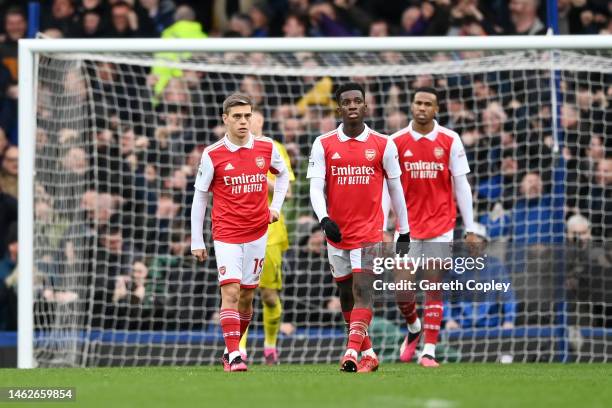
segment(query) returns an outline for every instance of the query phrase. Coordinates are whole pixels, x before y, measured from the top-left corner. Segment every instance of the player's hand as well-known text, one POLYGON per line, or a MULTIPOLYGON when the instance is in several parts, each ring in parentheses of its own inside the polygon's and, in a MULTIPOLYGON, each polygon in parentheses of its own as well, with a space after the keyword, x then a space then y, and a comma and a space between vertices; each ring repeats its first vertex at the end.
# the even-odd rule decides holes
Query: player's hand
POLYGON ((271 209, 269 209, 269 224, 271 224, 278 221, 280 217, 280 215, 278 211, 271 209))
POLYGON ((410 233, 408 232, 404 234, 400 234, 396 243, 396 253, 400 255, 401 256, 407 254, 408 254, 410 246, 410 233))
POLYGON ((465 237, 465 241, 468 252, 470 256, 474 257, 478 256, 482 246, 480 245, 480 241, 481 242, 479 238, 476 234, 472 232, 468 232, 465 237))
POLYGON ((324 217, 321 221, 320 224, 327 238, 334 243, 338 243, 342 240, 342 236, 339 228, 337 224, 332 220, 328 217, 324 217))
POLYGON ((208 257, 207 251, 204 247, 204 249, 198 249, 190 251, 192 252, 192 253, 199 262, 204 262, 208 257))

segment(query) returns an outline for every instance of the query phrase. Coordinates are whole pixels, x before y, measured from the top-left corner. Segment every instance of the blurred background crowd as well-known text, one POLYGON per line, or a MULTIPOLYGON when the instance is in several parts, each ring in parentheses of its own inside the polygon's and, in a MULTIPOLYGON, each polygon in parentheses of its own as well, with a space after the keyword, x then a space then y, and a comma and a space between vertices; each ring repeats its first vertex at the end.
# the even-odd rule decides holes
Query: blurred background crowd
MULTIPOLYGON (((326 257, 324 238, 310 209, 305 168, 313 139, 338 125, 332 91, 342 80, 357 80, 365 85, 370 127, 390 135, 408 125, 411 90, 425 85, 439 88, 440 123, 460 133, 470 162, 476 214, 484 240, 531 244, 607 242, 612 238, 612 75, 594 72, 561 72, 560 128, 556 136, 553 131, 550 78, 543 72, 506 70, 460 75, 410 75, 398 77, 354 77, 300 76, 281 81, 269 76, 183 70, 179 75, 168 74, 163 68, 88 60, 83 71, 51 65, 39 85, 37 145, 36 224, 36 282, 40 309, 51 310, 58 304, 93 303, 94 326, 122 328, 199 328, 214 320, 218 301, 214 257, 203 267, 196 267, 190 254, 189 217, 195 176, 203 148, 224 136, 220 115, 221 101, 234 90, 248 93, 263 112, 265 134, 285 144, 297 177, 293 195, 284 206, 292 244, 285 256, 285 330, 288 334, 304 323, 343 321, 326 257), (84 125, 78 118, 92 118, 84 125)), ((483 1, 469 0, 401 1, 345 0, 326 1, 290 0, 251 1, 247 0, 189 1, 155 0, 53 0, 42 3, 39 31, 49 38, 197 38, 218 37, 405 36, 416 42, 419 36, 545 34, 545 7, 536 0, 483 1)), ((20 1, 2 1, 0 11, 4 21, 0 49, 0 329, 16 329, 18 155, 17 116, 17 41, 26 36, 29 21, 20 1)), ((610 35, 612 5, 606 0, 558 0, 560 33, 610 35)), ((327 63, 313 53, 292 56, 297 65, 316 68, 327 63)), ((267 56, 227 56, 225 63, 265 64, 267 56)), ((388 53, 380 58, 386 61, 401 61, 400 54, 388 53)), ((395 311, 384 317, 394 322, 395 311)))

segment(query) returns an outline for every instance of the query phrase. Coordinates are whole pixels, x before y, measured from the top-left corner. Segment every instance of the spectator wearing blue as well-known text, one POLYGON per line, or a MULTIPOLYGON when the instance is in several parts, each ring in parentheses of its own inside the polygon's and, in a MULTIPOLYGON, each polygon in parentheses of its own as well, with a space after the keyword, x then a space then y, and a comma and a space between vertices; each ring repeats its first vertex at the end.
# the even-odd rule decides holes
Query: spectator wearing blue
POLYGON ((17 7, 11 7, 6 12, 4 19, 4 35, 0 36, 0 126, 4 131, 12 144, 17 144, 17 99, 18 91, 17 87, 18 79, 18 40, 26 37, 27 29, 27 19, 25 14, 21 8, 17 7))
POLYGON ((153 24, 156 32, 159 35, 167 28, 174 23, 174 16, 176 5, 172 0, 140 0, 141 7, 145 10, 153 24))
MULTIPOLYGON (((465 292, 458 301, 446 302, 444 309, 445 329, 450 330, 462 328, 500 327, 504 329, 510 329, 514 327, 517 305, 512 287, 507 292, 499 291, 491 291, 484 294, 480 293, 465 292)), ((462 274, 453 273, 449 275, 452 280, 456 280, 465 284, 468 280, 473 279, 479 282, 486 282, 494 280, 498 282, 509 283, 510 279, 507 267, 501 260, 488 254, 485 268, 476 272, 468 271, 462 274)), ((476 256, 482 256, 489 240, 486 229, 482 224, 475 223, 474 229, 480 245, 480 253, 476 256)))
POLYGON ((542 178, 538 172, 529 172, 523 176, 520 185, 520 195, 512 210, 510 217, 509 233, 513 242, 530 244, 541 243, 563 243, 564 231, 564 217, 563 196, 559 194, 544 193, 542 178))

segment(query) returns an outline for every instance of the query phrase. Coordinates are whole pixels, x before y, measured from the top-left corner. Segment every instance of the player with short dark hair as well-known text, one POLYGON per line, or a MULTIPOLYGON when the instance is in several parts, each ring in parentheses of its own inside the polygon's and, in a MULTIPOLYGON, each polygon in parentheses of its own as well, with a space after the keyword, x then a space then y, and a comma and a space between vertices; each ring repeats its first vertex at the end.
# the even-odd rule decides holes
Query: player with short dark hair
POLYGON ((392 202, 400 224, 400 233, 407 235, 408 227, 406 208, 399 177, 401 173, 398 162, 396 146, 391 139, 369 128, 364 121, 366 112, 365 91, 360 84, 348 83, 339 87, 336 93, 338 115, 343 119, 338 128, 317 138, 312 147, 307 176, 310 180, 311 202, 327 238, 328 255, 332 273, 338 285, 342 310, 346 322, 349 326, 349 335, 347 349, 341 361, 341 370, 347 372, 369 372, 378 369, 378 359, 373 349, 367 330, 372 317, 372 298, 368 291, 363 291, 363 278, 368 273, 362 273, 361 250, 364 244, 378 243, 382 241, 383 219, 382 201, 383 185, 387 183, 392 202), (357 362, 358 354, 361 350, 362 360, 357 362))
MULTIPOLYGON (((471 187, 466 176, 470 171, 463 145, 458 134, 451 130, 440 126, 435 119, 438 109, 438 93, 434 88, 424 87, 416 89, 412 96, 411 109, 413 119, 406 128, 400 130, 391 136, 397 146, 402 174, 401 179, 410 221, 411 240, 409 255, 416 258, 423 252, 437 252, 432 256, 441 257, 450 256, 450 246, 441 243, 452 243, 456 219, 456 206, 459 207, 467 235, 466 242, 475 242, 471 187)), ((411 361, 423 331, 425 339, 425 345, 418 362, 425 367, 437 367, 438 363, 435 359, 435 351, 443 313, 443 305, 440 291, 426 291, 423 328, 417 316, 415 302, 411 299, 398 301, 398 305, 408 324, 408 333, 402 345, 400 360, 406 362, 411 361)))
POLYGON ((208 258, 202 232, 209 192, 213 194, 212 229, 221 295, 220 323, 226 347, 222 360, 226 371, 246 371, 247 367, 239 352, 240 337, 247 329, 251 319, 253 299, 264 263, 268 226, 279 219, 280 210, 289 185, 289 173, 282 158, 271 139, 254 137, 249 128, 252 111, 252 103, 248 95, 232 94, 224 101, 222 118, 226 128, 226 134, 222 139, 204 150, 195 183, 195 193, 191 212, 192 253, 201 263, 208 258), (268 170, 276 175, 273 198, 269 206, 267 176, 268 170))

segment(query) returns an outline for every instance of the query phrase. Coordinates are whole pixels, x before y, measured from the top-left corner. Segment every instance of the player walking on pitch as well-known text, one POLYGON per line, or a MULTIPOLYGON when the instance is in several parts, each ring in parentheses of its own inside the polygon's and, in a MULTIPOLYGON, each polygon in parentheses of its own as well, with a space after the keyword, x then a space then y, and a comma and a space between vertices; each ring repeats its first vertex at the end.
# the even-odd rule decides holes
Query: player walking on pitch
POLYGON ((252 114, 252 103, 248 96, 240 94, 232 94, 224 101, 222 118, 226 128, 226 134, 221 140, 204 150, 195 184, 195 191, 191 214, 192 254, 202 263, 208 257, 203 238, 203 225, 209 192, 213 194, 212 229, 221 295, 220 323, 226 347, 222 360, 226 371, 246 371, 247 367, 239 353, 239 340, 251 321, 253 299, 264 263, 268 225, 278 220, 282 204, 289 185, 289 173, 282 158, 271 139, 254 137, 248 128, 252 114), (276 174, 273 199, 268 207, 267 171, 276 174))
MULTIPOLYGON (((458 206, 464 223, 467 243, 475 242, 472 202, 472 191, 466 176, 470 170, 462 143, 458 134, 439 125, 434 119, 438 111, 438 99, 436 90, 432 88, 418 88, 413 95, 411 106, 412 120, 406 128, 402 129, 391 136, 397 146, 402 174, 401 179, 410 221, 410 243, 409 256, 418 257, 422 255, 440 257, 450 256, 453 234, 456 222, 456 205, 458 206)), ((406 363, 412 360, 422 332, 424 332, 425 344, 418 363, 425 367, 439 367, 438 363, 435 359, 435 351, 443 313, 442 297, 440 291, 428 291, 425 295, 424 317, 423 328, 417 315, 415 302, 411 300, 398 301, 398 306, 406 320, 408 327, 408 333, 402 345, 400 359, 406 363)))
POLYGON ((372 316, 372 300, 369 290, 363 290, 363 277, 361 261, 361 252, 363 245, 381 242, 383 221, 382 198, 383 186, 386 180, 393 206, 400 224, 400 239, 408 239, 408 223, 405 203, 400 180, 401 172, 397 157, 397 148, 391 139, 370 129, 364 122, 367 106, 365 102, 365 91, 358 83, 348 83, 339 87, 335 94, 342 123, 337 129, 318 137, 313 144, 307 176, 310 180, 310 192, 312 205, 327 239, 328 255, 333 276, 338 286, 344 319, 349 326, 349 332, 347 350, 341 362, 341 370, 348 372, 369 372, 378 369, 378 360, 367 332, 372 316), (358 352, 362 352, 362 359, 357 363, 358 352))

